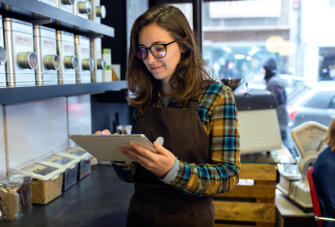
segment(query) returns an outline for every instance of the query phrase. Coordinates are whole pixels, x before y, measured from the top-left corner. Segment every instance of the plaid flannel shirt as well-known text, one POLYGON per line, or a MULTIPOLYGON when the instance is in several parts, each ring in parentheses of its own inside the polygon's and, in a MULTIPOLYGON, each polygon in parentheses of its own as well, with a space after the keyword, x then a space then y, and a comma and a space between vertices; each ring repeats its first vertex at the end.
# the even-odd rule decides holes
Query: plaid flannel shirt
MULTIPOLYGON (((211 159, 210 163, 198 165, 194 163, 187 163, 179 160, 179 170, 177 176, 169 184, 188 194, 199 196, 211 195, 228 191, 232 189, 237 184, 239 179, 240 161, 239 138, 239 134, 237 116, 237 111, 232 90, 217 82, 211 84, 200 96, 198 109, 200 118, 203 125, 204 129, 209 136, 209 150, 211 159)), ((128 161, 125 165, 113 165, 117 173, 121 179, 127 182, 133 182, 136 169, 136 165, 128 161)), ((154 107, 162 109, 163 105, 159 98, 154 107)))

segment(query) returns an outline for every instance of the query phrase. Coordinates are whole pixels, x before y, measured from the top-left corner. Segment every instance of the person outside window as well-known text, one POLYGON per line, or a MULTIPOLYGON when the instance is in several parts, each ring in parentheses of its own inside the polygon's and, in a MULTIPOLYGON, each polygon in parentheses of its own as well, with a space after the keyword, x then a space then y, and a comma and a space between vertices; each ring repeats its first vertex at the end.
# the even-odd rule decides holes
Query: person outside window
POLYGON ((293 146, 291 140, 288 130, 288 124, 289 118, 288 113, 286 108, 287 102, 287 97, 285 88, 286 86, 284 81, 282 80, 277 72, 277 65, 274 58, 270 57, 263 63, 263 67, 265 74, 264 79, 266 83, 266 90, 270 91, 273 95, 276 101, 277 105, 277 113, 279 124, 282 142, 290 152, 295 160, 299 155, 296 150, 293 146))

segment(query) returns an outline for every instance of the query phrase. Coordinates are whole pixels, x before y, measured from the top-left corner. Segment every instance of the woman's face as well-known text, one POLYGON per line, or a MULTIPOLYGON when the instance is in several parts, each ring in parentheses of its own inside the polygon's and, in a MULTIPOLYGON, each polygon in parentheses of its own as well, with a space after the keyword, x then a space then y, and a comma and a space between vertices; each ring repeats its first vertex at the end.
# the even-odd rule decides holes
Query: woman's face
MULTIPOLYGON (((155 79, 162 81, 163 85, 168 85, 169 81, 171 78, 181 57, 181 49, 177 43, 175 42, 165 47, 167 51, 165 56, 161 58, 158 58, 152 55, 152 54, 149 50, 148 53, 147 58, 143 60, 144 64, 151 73, 155 79)), ((151 24, 144 27, 140 30, 139 35, 138 46, 147 48, 150 47, 154 44, 167 44, 175 40, 166 29, 163 28, 156 24, 151 24)))

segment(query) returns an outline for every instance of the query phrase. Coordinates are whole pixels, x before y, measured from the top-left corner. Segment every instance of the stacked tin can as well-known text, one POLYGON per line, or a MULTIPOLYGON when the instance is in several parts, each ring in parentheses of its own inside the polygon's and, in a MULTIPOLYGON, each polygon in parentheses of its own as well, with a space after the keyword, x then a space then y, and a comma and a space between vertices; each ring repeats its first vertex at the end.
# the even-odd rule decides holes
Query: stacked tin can
MULTIPOLYGON (((0 14, 0 87, 31 86, 84 83, 103 82, 102 73, 106 66, 106 62, 102 57, 101 37, 90 37, 48 27, 41 24, 35 24, 8 17, 1 18, 0 14)), ((47 4, 96 23, 101 23, 101 18, 106 17, 106 11, 105 7, 100 5, 100 0, 39 0, 42 4, 47 4)))
POLYGON ((38 55, 34 52, 34 48, 33 33, 32 24, 18 20, 10 18, 4 18, 5 46, 6 51, 7 49, 8 56, 6 65, 7 81, 7 86, 31 86, 36 84, 35 79, 35 69, 38 64, 38 55))
POLYGON ((58 78, 59 84, 75 84, 77 80, 76 79, 76 71, 78 67, 78 58, 76 52, 74 40, 74 34, 63 31, 57 30, 56 34, 57 36, 57 47, 58 55, 61 56, 62 61, 59 68, 58 73, 58 78))
POLYGON ((36 81, 37 85, 54 85, 58 84, 58 76, 57 71, 60 66, 60 58, 57 52, 56 31, 55 29, 39 26, 34 26, 34 34, 35 50, 38 54, 39 59, 39 63, 35 71, 36 77, 36 81))

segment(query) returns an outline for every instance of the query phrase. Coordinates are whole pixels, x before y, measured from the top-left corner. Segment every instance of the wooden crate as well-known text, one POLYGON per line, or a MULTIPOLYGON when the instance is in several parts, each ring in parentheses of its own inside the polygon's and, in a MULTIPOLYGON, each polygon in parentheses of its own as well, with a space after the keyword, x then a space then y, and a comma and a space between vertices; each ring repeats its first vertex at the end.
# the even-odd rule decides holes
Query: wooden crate
POLYGON ((240 179, 250 179, 254 181, 254 185, 237 185, 232 191, 216 195, 214 199, 216 227, 237 226, 275 226, 276 218, 275 200, 276 178, 276 164, 242 163, 240 174, 240 179))

